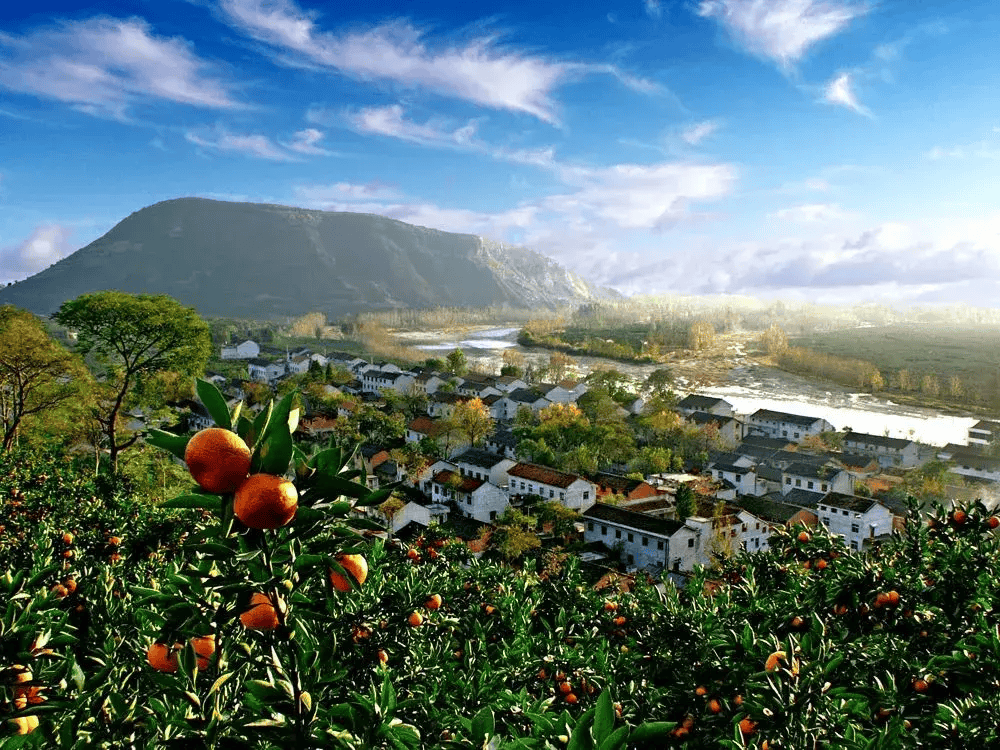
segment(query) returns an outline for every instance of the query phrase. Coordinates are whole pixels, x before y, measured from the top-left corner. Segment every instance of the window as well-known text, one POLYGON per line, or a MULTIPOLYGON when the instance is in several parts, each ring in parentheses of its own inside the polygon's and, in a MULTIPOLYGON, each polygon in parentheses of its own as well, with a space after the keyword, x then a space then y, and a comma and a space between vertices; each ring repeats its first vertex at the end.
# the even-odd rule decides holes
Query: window
POLYGON ((742 532, 746 533, 748 526, 747 528, 747 524, 743 523, 745 524, 742 524, 742 532))
POLYGON ((801 487, 801 479, 795 479, 795 486, 797 487, 801 487))
POLYGON ((587 527, 588 531, 594 531, 594 523, 592 522, 588 522, 587 527))
POLYGON ((813 481, 808 481, 807 484, 807 488, 809 489, 813 489, 814 487, 814 485, 813 481))
POLYGON ((497 516, 497 511, 490 511, 490 519, 491 521, 496 520, 497 516))
POLYGON ((664 548, 664 542, 660 539, 657 543, 657 549, 662 551, 664 548))
POLYGON ((584 491, 583 494, 583 499, 589 499, 589 491, 584 491))
POLYGON ((824 484, 821 484, 821 491, 826 492, 827 490, 828 485, 826 483, 822 483, 824 484))
POLYGON ((860 529, 860 525, 857 523, 852 523, 851 526, 851 531, 856 534, 859 533, 860 529))
POLYGON ((615 532, 615 538, 617 539, 621 539, 622 533, 620 529, 616 529, 615 532))
POLYGON ((853 540, 850 543, 851 548, 854 552, 858 550, 858 545, 857 541, 853 540))
POLYGON ((608 527, 606 525, 602 525, 601 528, 601 534, 605 536, 606 536, 608 531, 608 527))
POLYGON ((559 499, 561 500, 565 500, 565 492, 561 491, 559 494, 559 499))
POLYGON ((795 432, 794 434, 794 438, 798 438, 800 437, 800 433, 799 432, 795 432))
POLYGON ((843 510, 842 513, 843 516, 848 516, 849 514, 847 510, 843 510))
POLYGON ((828 526, 830 522, 830 518, 826 516, 825 516, 821 518, 821 520, 823 524, 828 526))
POLYGON ((695 544, 695 540, 692 536, 692 538, 689 538, 687 544, 688 548, 694 548, 695 544))
POLYGON ((553 492, 555 491, 550 489, 549 493, 550 499, 554 498, 555 493, 553 492))
POLYGON ((629 532, 627 536, 627 540, 630 542, 634 542, 634 537, 633 533, 629 532))
POLYGON ((471 506, 472 502, 471 496, 467 496, 466 499, 466 503, 471 506))
POLYGON ((642 542, 641 542, 644 547, 648 546, 649 541, 648 537, 644 536, 642 538, 642 542))
POLYGON ((634 564, 634 555, 628 553, 627 557, 627 561, 630 565, 634 564))
POLYGON ((791 479, 790 477, 786 477, 785 479, 785 483, 786 485, 790 485, 791 483, 791 479))

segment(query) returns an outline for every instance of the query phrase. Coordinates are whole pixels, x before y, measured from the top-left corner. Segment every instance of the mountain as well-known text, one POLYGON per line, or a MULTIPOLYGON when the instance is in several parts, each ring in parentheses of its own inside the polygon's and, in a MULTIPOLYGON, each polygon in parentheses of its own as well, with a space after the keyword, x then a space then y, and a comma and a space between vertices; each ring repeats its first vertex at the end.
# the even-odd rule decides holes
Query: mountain
POLYGON ((333 317, 360 311, 403 307, 470 306, 551 307, 619 295, 612 290, 598 289, 546 257, 525 248, 506 246, 474 235, 443 232, 376 215, 311 210, 273 205, 227 202, 197 198, 183 198, 158 203, 135 212, 98 239, 36 275, 0 290, 0 303, 12 304, 42 315, 53 313, 63 302, 84 293, 107 289, 139 293, 165 293, 209 316, 266 318, 322 311, 333 317))

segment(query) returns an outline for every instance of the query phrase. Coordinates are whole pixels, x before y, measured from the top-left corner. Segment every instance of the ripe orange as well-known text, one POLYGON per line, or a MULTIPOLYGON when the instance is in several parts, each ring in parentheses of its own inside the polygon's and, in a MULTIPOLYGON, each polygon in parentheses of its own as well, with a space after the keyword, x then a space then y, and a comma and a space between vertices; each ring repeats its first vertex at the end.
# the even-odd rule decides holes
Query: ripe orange
POLYGON ((351 580, 338 572, 330 570, 329 575, 331 583, 336 590, 342 592, 347 592, 356 586, 360 586, 366 581, 368 570, 367 560, 360 554, 346 554, 340 553, 335 558, 337 562, 357 584, 352 584, 351 580))
POLYGON ((277 613, 271 600, 266 594, 257 592, 252 595, 249 608, 240 615, 240 620, 246 628, 252 630, 267 631, 274 630, 279 624, 277 613))
POLYGON ((214 633, 197 637, 191 639, 192 646, 197 656, 197 666, 200 671, 208 669, 216 649, 214 633))
POLYGON ((571 683, 568 681, 558 683, 559 690, 562 694, 567 695, 572 692, 573 689, 571 683))
POLYGON ((424 619, 420 613, 416 612, 412 612, 407 618, 407 622, 410 627, 419 627, 423 623, 424 619))
POLYGON ((32 686, 24 688, 14 688, 14 707, 18 710, 22 710, 28 705, 37 705, 45 702, 45 698, 41 693, 43 686, 32 686))
POLYGON ((1000 527, 1000 519, 996 516, 992 516, 988 519, 987 523, 990 529, 995 529, 1000 527))
POLYGON ((74 553, 72 549, 68 549, 64 551, 63 551, 62 555, 65 559, 69 559, 73 557, 74 553))
POLYGON ((711 713, 716 714, 720 713, 722 710, 722 706, 721 702, 717 699, 713 698, 708 701, 707 706, 708 709, 711 713))
POLYGON ((72 544, 74 540, 74 535, 69 532, 65 532, 62 536, 62 541, 66 544, 72 544))
POLYGON ((178 668, 178 660, 176 652, 180 645, 176 643, 173 649, 164 643, 157 642, 150 645, 147 651, 147 661, 155 670, 170 673, 176 672, 178 668))
POLYGON ((428 609, 435 610, 439 609, 443 605, 443 600, 440 594, 434 594, 429 597, 425 603, 425 607, 428 609))
POLYGON ((625 624, 626 620, 627 619, 623 616, 619 616, 615 618, 614 618, 613 622, 616 626, 620 626, 625 624))
POLYGON ((112 546, 118 546, 122 543, 120 537, 112 536, 108 538, 108 544, 112 546))
POLYGON ((485 605, 484 609, 487 615, 491 615, 494 613, 495 609, 492 605, 485 605))
POLYGON ((847 614, 848 610, 847 605, 843 604, 839 604, 834 607, 834 614, 841 616, 847 614))
POLYGON ((565 695, 565 702, 572 704, 576 704, 578 701, 578 697, 573 693, 571 692, 565 695))
POLYGON ((543 666, 543 668, 541 668, 537 674, 537 678, 543 680, 547 679, 547 675, 546 671, 543 666))
POLYGON ((39 721, 37 715, 30 715, 9 719, 8 722, 15 730, 15 735, 27 735, 34 731, 39 726, 39 721))
POLYGON ((741 694, 737 694, 734 698, 733 701, 736 706, 741 706, 743 702, 743 698, 741 694))
POLYGON ((804 626, 805 622, 801 616, 796 616, 792 618, 790 624, 792 628, 798 629, 804 626))
POLYGON ((190 439, 185 450, 184 459, 192 477, 202 489, 212 493, 223 494, 235 491, 246 478, 250 468, 251 452, 246 443, 232 431, 216 427, 212 427, 200 431, 190 439))
POLYGON ((799 542, 804 543, 810 541, 811 537, 809 533, 803 530, 798 534, 797 538, 799 542))
POLYGON ((925 693, 930 688, 929 684, 926 680, 919 678, 913 680, 912 685, 915 691, 919 693, 925 693))
POLYGON ((740 732, 744 735, 750 735, 754 733, 756 729, 756 722, 748 718, 743 718, 739 723, 740 732))
POLYGON ((778 650, 769 655, 765 663, 765 671, 772 671, 777 668, 778 664, 786 659, 786 651, 778 650))
POLYGON ((383 650, 379 650, 377 656, 379 661, 383 666, 387 664, 389 659, 388 654, 383 650))
POLYGON ((826 568, 828 564, 827 560, 824 558, 818 558, 815 565, 817 569, 822 570, 826 568))
POLYGON ((420 555, 416 548, 410 547, 407 552, 407 558, 411 560, 415 560, 419 559, 420 555))
POLYGON ((891 590, 886 594, 887 598, 887 604, 894 607, 899 605, 900 599, 900 594, 895 590, 891 590))
POLYGON ((74 578, 69 577, 64 580, 62 585, 64 586, 69 594, 73 594, 77 589, 77 583, 74 578))
POLYGON ((289 524, 297 510, 298 495, 295 486, 284 478, 268 474, 256 474, 247 478, 236 490, 233 507, 235 516, 248 527, 258 529, 274 529, 289 524))
POLYGON ((604 610, 609 612, 616 611, 618 607, 617 603, 612 601, 606 601, 604 604, 604 610))
POLYGON ((62 598, 66 597, 69 593, 68 589, 64 585, 60 584, 57 584, 51 587, 51 592, 58 598, 62 598))
POLYGON ((696 696, 703 696, 707 694, 707 688, 703 686, 698 686, 695 691, 696 696))
POLYGON ((956 525, 963 525, 967 518, 967 514, 964 510, 958 509, 953 512, 952 517, 953 520, 956 525))
POLYGON ((879 609, 883 608, 889 604, 890 599, 888 595, 884 592, 879 592, 876 596, 873 605, 874 608, 879 609))
POLYGON ((15 664, 10 667, 15 672, 11 681, 15 684, 20 684, 30 682, 33 680, 33 674, 30 669, 20 664, 15 664))

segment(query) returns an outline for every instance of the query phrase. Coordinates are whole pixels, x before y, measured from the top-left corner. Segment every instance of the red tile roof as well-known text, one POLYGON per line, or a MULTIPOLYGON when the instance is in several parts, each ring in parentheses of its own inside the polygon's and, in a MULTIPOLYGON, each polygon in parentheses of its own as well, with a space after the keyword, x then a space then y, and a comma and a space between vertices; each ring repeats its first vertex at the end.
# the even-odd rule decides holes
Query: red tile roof
POLYGON ((568 487, 581 477, 536 464, 519 463, 508 470, 508 475, 549 485, 564 488, 568 487))
POLYGON ((449 470, 443 470, 434 475, 432 482, 451 487, 455 487, 452 483, 456 477, 461 479, 461 484, 455 488, 458 492, 469 493, 474 491, 484 484, 484 480, 477 479, 470 477, 461 475, 449 470))
POLYGON ((430 417, 424 416, 420 416, 413 420, 408 425, 408 429, 417 432, 430 436, 436 436, 441 430, 441 424, 430 417))

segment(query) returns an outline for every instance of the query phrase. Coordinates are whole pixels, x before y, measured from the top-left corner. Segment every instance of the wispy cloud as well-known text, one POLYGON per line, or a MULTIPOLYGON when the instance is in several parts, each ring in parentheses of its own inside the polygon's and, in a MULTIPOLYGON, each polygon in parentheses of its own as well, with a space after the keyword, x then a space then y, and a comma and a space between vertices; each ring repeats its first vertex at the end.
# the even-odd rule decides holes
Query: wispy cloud
POLYGON ((854 19, 867 11, 866 7, 855 3, 832 0, 702 0, 697 11, 702 17, 713 18, 723 26, 737 42, 754 54, 771 59, 788 68, 801 59, 812 46, 840 32, 854 19))
POLYGON ((379 182, 363 183, 338 182, 330 184, 317 184, 301 185, 294 188, 296 199, 309 207, 326 207, 332 205, 340 205, 346 202, 361 201, 396 201, 402 198, 401 194, 394 188, 379 182))
POLYGON ((694 124, 682 130, 680 135, 681 139, 690 145, 697 145, 706 138, 713 134, 720 128, 721 124, 718 120, 706 120, 694 124))
POLYGON ((810 224, 828 223, 847 219, 850 215, 837 204, 825 203, 815 203, 813 204, 805 204, 787 208, 776 211, 773 216, 782 221, 795 223, 810 224))
POLYGON ((324 134, 316 128, 308 128, 296 132, 290 141, 282 144, 287 148, 300 154, 319 156, 331 156, 336 153, 318 145, 320 141, 324 138, 324 134))
POLYGON ((127 120, 129 107, 140 101, 166 101, 205 108, 233 108, 238 106, 231 93, 231 86, 211 73, 211 65, 194 54, 189 43, 178 37, 168 38, 155 35, 146 22, 140 19, 120 20, 102 17, 79 21, 69 21, 18 36, 0 32, 0 86, 10 90, 69 103, 86 113, 127 120))
POLYGON ((12 281, 22 279, 41 271, 74 251, 69 243, 73 233, 73 228, 57 224, 45 224, 37 227, 28 238, 18 244, 0 249, 0 281, 12 281))
POLYGON ((201 147, 220 152, 232 152, 267 160, 276 161, 293 161, 297 159, 276 144, 267 136, 258 134, 245 135, 232 133, 223 127, 218 126, 212 129, 189 130, 185 132, 186 140, 201 147))
POLYGON ((654 19, 658 19, 662 17, 663 11, 660 0, 644 0, 644 8, 647 15, 654 19))
POLYGON ((991 161, 1000 159, 1000 144, 983 140, 972 144, 947 147, 935 147, 923 154, 927 158, 933 160, 959 160, 974 159, 991 161))
POLYGON ((859 102, 853 88, 853 82, 851 74, 847 72, 841 72, 828 83, 824 90, 824 100, 831 104, 845 107, 859 114, 871 117, 871 112, 859 102))
POLYGON ((431 45, 422 31, 403 21, 379 26, 366 30, 340 34, 321 30, 316 23, 316 15, 302 10, 291 0, 221 0, 220 7, 224 19, 242 32, 304 62, 364 80, 387 80, 411 87, 420 87, 496 109, 527 113, 547 122, 558 120, 551 93, 572 72, 572 65, 503 47, 492 37, 479 38, 462 44, 431 45))

